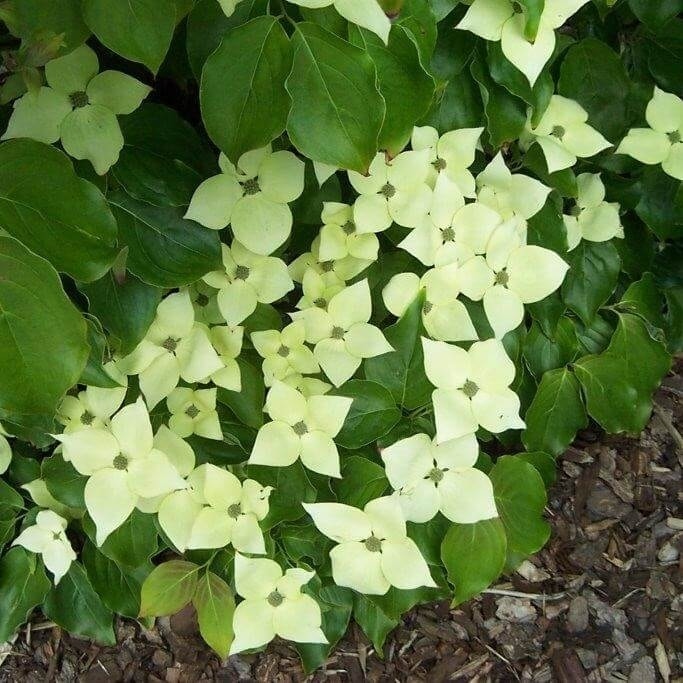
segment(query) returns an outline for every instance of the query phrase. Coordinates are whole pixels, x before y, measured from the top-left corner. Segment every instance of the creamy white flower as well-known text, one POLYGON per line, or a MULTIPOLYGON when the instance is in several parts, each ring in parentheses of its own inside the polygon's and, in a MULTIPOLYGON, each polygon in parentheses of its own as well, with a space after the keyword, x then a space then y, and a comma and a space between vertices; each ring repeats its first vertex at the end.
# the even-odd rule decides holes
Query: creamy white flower
POLYGON ((312 396, 317 396, 329 393, 334 386, 316 377, 305 376, 298 374, 290 374, 281 381, 300 392, 304 397, 308 398, 312 396))
POLYGON ((195 191, 185 217, 196 221, 208 228, 219 230, 230 224, 236 239, 256 254, 269 255, 288 239, 292 225, 292 214, 288 204, 300 196, 304 187, 304 163, 289 151, 274 151, 268 146, 244 153, 238 161, 237 169, 223 154, 218 158, 222 173, 203 181, 195 191))
POLYGON ((568 250, 574 249, 582 239, 595 242, 604 242, 616 237, 623 237, 624 233, 619 214, 619 204, 604 201, 605 197, 605 188, 598 174, 583 173, 577 177, 578 196, 575 205, 568 216, 564 214, 563 218, 567 233, 568 250))
POLYGON ((160 450, 155 442, 147 409, 140 397, 136 403, 124 407, 112 419, 108 429, 93 427, 53 436, 62 443, 64 459, 72 463, 79 473, 88 476, 85 488, 85 504, 97 528, 97 544, 102 545, 111 532, 118 528, 128 517, 141 499, 153 498, 185 487, 185 483, 169 456, 160 450))
POLYGON ((516 393, 509 388, 515 376, 515 366, 507 355, 501 341, 494 339, 473 343, 468 351, 454 345, 423 338, 424 366, 429 381, 436 387, 432 395, 436 428, 436 442, 440 443, 461 437, 476 431, 480 426, 493 433, 498 433, 511 429, 522 429, 526 425, 519 416, 520 400, 516 393))
POLYGON ((285 327, 282 331, 274 330, 259 331, 251 333, 251 340, 256 350, 263 359, 262 369, 266 386, 271 386, 274 380, 283 380, 290 375, 295 374, 301 375, 318 373, 320 369, 312 351, 304 344, 305 338, 305 323, 301 320, 296 320, 285 327))
POLYGON ((208 284, 218 290, 217 299, 219 308, 228 325, 233 326, 238 325, 254 312, 258 303, 273 303, 293 289, 294 285, 285 264, 281 259, 252 252, 240 242, 234 240, 231 246, 222 245, 223 270, 210 272, 202 278, 208 284))
POLYGON ((353 221, 353 207, 348 205, 335 202, 324 202, 321 217, 323 225, 320 231, 317 257, 320 262, 337 261, 350 257, 367 263, 366 267, 378 259, 379 241, 376 235, 372 233, 359 234, 353 221))
POLYGON ((519 69, 533 86, 546 63, 552 56, 556 41, 554 30, 562 26, 587 0, 546 0, 540 19, 536 35, 533 40, 525 36, 526 17, 521 4, 508 0, 474 0, 464 17, 456 28, 469 31, 489 41, 500 41, 502 50, 507 59, 519 69))
POLYGON ((35 525, 26 528, 14 541, 12 545, 19 545, 34 553, 41 554, 45 567, 53 574, 55 586, 57 585, 69 569, 72 562, 76 559, 76 555, 65 533, 68 524, 66 520, 51 510, 42 510, 37 515, 35 525))
POLYGON ((425 329, 431 338, 447 341, 469 341, 479 339, 465 305, 458 300, 460 279, 458 262, 429 269, 421 278, 414 273, 401 273, 393 276, 382 292, 383 300, 387 308, 391 313, 400 318, 423 288, 425 292, 425 298, 422 308, 422 319, 425 329))
POLYGON ((597 131, 586 123, 588 118, 586 111, 576 101, 557 95, 553 95, 547 108, 537 126, 532 128, 529 118, 522 143, 528 147, 534 141, 539 144, 543 152, 549 173, 574 166, 578 158, 590 157, 612 145, 597 131))
POLYGON ((216 408, 216 388, 194 390, 187 387, 176 387, 167 398, 167 405, 170 412, 169 426, 180 438, 185 438, 194 434, 209 439, 222 440, 223 436, 216 408))
POLYGON ((432 587, 436 585, 431 577, 428 566, 415 543, 407 535, 405 520, 397 498, 390 496, 372 500, 362 510, 344 504, 330 503, 302 504, 319 531, 338 544, 330 551, 333 579, 337 585, 351 588, 361 593, 383 595, 392 587, 408 590, 423 586, 432 587))
POLYGON ((218 306, 217 298, 218 290, 210 286, 201 279, 187 287, 194 311, 195 321, 208 325, 217 325, 225 322, 218 306))
POLYGON ((315 345, 314 356, 325 373, 335 386, 340 386, 354 374, 364 358, 374 357, 393 350, 381 331, 376 327, 367 323, 371 315, 371 296, 367 280, 362 280, 344 289, 332 298, 326 310, 316 306, 290 314, 295 320, 304 320, 306 331, 306 341, 315 345))
POLYGON ((617 149, 616 153, 629 155, 642 163, 650 165, 660 164, 664 172, 679 180, 683 180, 683 100, 674 94, 666 92, 655 86, 653 96, 647 106, 645 115, 649 128, 635 128, 630 130, 617 149))
MULTIPOLYGON (((346 287, 345 279, 341 278, 337 272, 335 266, 338 262, 329 261, 321 264, 313 257, 306 260, 307 266, 301 274, 302 296, 296 304, 296 308, 303 309, 315 306, 326 310, 332 298, 346 287)), ((290 265, 290 273, 294 265, 294 270, 298 270, 307 254, 303 254, 290 265)))
POLYGON ((272 419, 259 429, 249 460, 249 464, 284 467, 293 464, 298 458, 310 470, 333 477, 340 477, 339 453, 333 439, 341 429, 352 404, 352 399, 339 396, 315 395, 307 397, 286 383, 275 381, 268 392, 264 409, 272 419))
POLYGON ((188 383, 203 382, 224 366, 210 342, 208 327, 195 322, 192 304, 187 290, 168 295, 158 306, 155 319, 144 338, 132 353, 117 362, 118 369, 128 375, 139 374, 140 387, 150 410, 171 393, 181 378, 188 383))
POLYGON ((58 407, 56 418, 65 427, 64 431, 69 432, 89 426, 98 427, 104 427, 109 421, 112 415, 120 408, 127 392, 127 387, 105 388, 89 386, 84 390, 79 392, 77 396, 66 395, 58 407))
POLYGON ((478 444, 475 434, 470 434, 438 444, 425 434, 417 434, 394 443, 381 451, 388 479, 403 510, 406 520, 421 523, 431 520, 439 512, 455 523, 469 524, 498 516, 491 481, 484 473, 474 467, 478 457, 478 444))
POLYGON ((265 554, 264 538, 258 523, 268 515, 269 505, 268 500, 273 487, 265 487, 250 478, 242 482, 233 474, 211 464, 205 464, 196 468, 187 478, 188 488, 174 492, 165 497, 159 508, 158 514, 161 527, 180 552, 192 549, 213 549, 225 547, 230 544, 239 551, 256 554, 265 554))
POLYGON ((223 367, 211 375, 211 381, 216 385, 231 391, 241 391, 241 371, 237 360, 242 348, 244 327, 238 326, 233 327, 225 325, 212 327, 210 331, 210 340, 219 357, 223 367))
POLYGON ((268 643, 276 636, 295 642, 308 643, 328 643, 321 628, 322 618, 319 605, 312 597, 301 592, 301 588, 315 576, 314 572, 292 567, 283 574, 281 567, 273 560, 262 558, 248 558, 236 552, 234 565, 235 571, 235 585, 237 593, 245 599, 237 605, 233 618, 233 628, 235 635, 230 651, 231 655, 246 650, 258 648, 268 643))
POLYGON ((378 153, 371 163, 367 177, 353 171, 348 171, 348 176, 352 186, 360 195, 355 201, 353 209, 354 222, 358 233, 376 233, 388 229, 393 221, 404 227, 416 227, 429 210, 432 198, 432 191, 426 182, 429 171, 429 150, 409 151, 399 154, 388 163, 384 153, 378 153))

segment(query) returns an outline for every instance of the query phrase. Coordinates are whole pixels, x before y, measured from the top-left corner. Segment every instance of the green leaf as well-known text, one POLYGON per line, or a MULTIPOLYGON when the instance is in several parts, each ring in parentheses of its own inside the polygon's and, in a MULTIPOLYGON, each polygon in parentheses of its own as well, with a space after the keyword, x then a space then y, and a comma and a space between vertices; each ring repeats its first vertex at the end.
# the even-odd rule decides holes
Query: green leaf
POLYGON ((641 22, 648 25, 649 28, 656 29, 661 27, 677 15, 683 13, 683 0, 661 0, 657 3, 650 0, 627 0, 631 9, 641 22))
POLYGON ((59 402, 65 393, 79 378, 88 358, 87 329, 85 321, 67 297, 57 274, 50 264, 34 254, 14 238, 0 236, 0 377, 0 409, 12 414, 19 423, 42 417, 51 419, 59 402))
POLYGON ((443 90, 437 90, 432 107, 421 124, 434 126, 442 134, 454 129, 480 126, 484 116, 483 104, 480 88, 471 73, 469 67, 452 77, 443 90))
POLYGON ((56 148, 28 139, 16 139, 0 144, 0 223, 4 229, 36 254, 48 260, 58 271, 67 273, 76 280, 91 281, 102 277, 116 258, 116 223, 103 195, 93 184, 78 177, 69 158, 56 148))
POLYGON ((336 395, 351 397, 353 402, 344 424, 335 441, 344 448, 355 449, 376 441, 389 431, 401 419, 401 412, 397 407, 394 399, 388 390, 378 383, 366 380, 350 380, 332 393, 336 395))
POLYGON ((88 26, 100 41, 111 50, 131 61, 141 63, 156 73, 164 60, 172 39, 175 27, 176 11, 174 0, 127 0, 123 3, 119 0, 82 0, 83 17, 88 26))
POLYGON ((503 524, 498 517, 471 524, 452 524, 445 536, 441 545, 441 559, 448 573, 449 580, 454 586, 453 604, 459 604, 476 595, 489 586, 501 573, 505 564, 507 540, 503 524))
POLYGON ((543 451, 557 456, 563 453, 573 440, 579 430, 586 427, 588 423, 580 391, 580 386, 573 372, 566 368, 558 368, 547 372, 543 375, 535 396, 525 415, 526 429, 522 435, 522 440, 526 448, 531 451, 543 451))
POLYGON ((218 401, 229 407, 238 419, 246 425, 258 429, 264 423, 264 415, 263 411, 265 391, 263 375, 260 369, 241 359, 237 360, 241 373, 242 389, 238 392, 219 388, 217 395, 218 401))
POLYGON ((42 603, 50 588, 50 584, 42 564, 38 562, 37 557, 21 547, 16 547, 9 550, 0 560, 0 641, 5 642, 12 636, 34 608, 42 603))
POLYGON ((197 612, 200 634, 207 644, 223 659, 227 656, 234 637, 232 626, 232 620, 235 609, 235 601, 229 586, 222 579, 208 570, 199 580, 192 602, 197 612))
POLYGON ((202 71, 200 98, 203 121, 210 137, 234 164, 244 152, 265 146, 282 133, 285 127, 289 108, 289 99, 283 83, 291 68, 292 58, 290 42, 277 18, 270 16, 261 16, 229 31, 215 52, 208 57, 202 71))
POLYGON ((640 187, 641 192, 639 201, 636 207, 636 212, 645 224, 662 240, 672 238, 677 239, 683 237, 683 187, 680 181, 664 173, 658 165, 644 170, 640 187))
POLYGON ((333 488, 339 502, 359 508, 363 508, 369 501, 379 497, 388 489, 389 483, 385 475, 384 468, 365 457, 357 456, 350 456, 342 460, 341 478, 334 481, 333 488))
POLYGON ((424 370, 421 337, 425 334, 422 322, 421 312, 424 298, 420 296, 407 308, 400 320, 384 330, 385 337, 396 351, 367 359, 363 365, 366 378, 380 384, 390 391, 396 403, 410 411, 428 404, 433 388, 427 379, 424 370))
POLYGON ((434 91, 434 81, 422 65, 416 42, 409 30, 395 23, 390 31, 388 46, 376 34, 352 25, 350 31, 350 38, 352 42, 367 51, 376 66, 379 90, 385 101, 386 113, 379 136, 378 146, 393 155, 399 153, 410 139, 414 125, 429 109, 434 91))
POLYGON ((76 562, 72 562, 68 572, 61 580, 58 585, 52 588, 45 598, 42 608, 44 615, 76 637, 93 640, 103 645, 115 645, 116 639, 113 628, 113 614, 103 603, 91 584, 83 567, 76 562))
POLYGON ((354 593, 353 600, 353 617, 364 633, 373 645, 377 653, 383 657, 383 646, 387 636, 398 624, 399 619, 390 617, 378 607, 375 603, 371 601, 370 597, 359 593, 354 593))
POLYGON ((118 221, 121 241, 129 248, 127 266, 129 270, 147 284, 164 288, 176 287, 194 282, 210 271, 221 268, 219 234, 182 217, 183 211, 173 207, 159 207, 138 201, 121 191, 116 191, 108 197, 118 221))
POLYGON ((556 479, 556 459, 547 453, 539 451, 533 451, 531 452, 522 452, 515 455, 515 456, 534 466, 542 478, 546 488, 550 488, 556 479))
POLYGON ((537 322, 533 323, 524 341, 523 348, 524 357, 531 372, 538 381, 546 371, 562 367, 574 359, 579 350, 575 329, 570 319, 566 317, 561 317, 552 338, 545 335, 537 322))
POLYGON ((306 22, 297 24, 292 40, 294 55, 292 70, 286 82, 286 87, 293 101, 287 123, 287 131, 292 142, 301 153, 314 160, 364 173, 377 152, 379 134, 385 114, 385 103, 376 86, 376 70, 372 60, 368 54, 315 24, 306 22))
POLYGON ((525 21, 525 37, 532 43, 536 38, 542 14, 545 7, 545 0, 518 0, 524 11, 525 21))
POLYGON ((320 534, 315 527, 309 524, 283 524, 279 532, 279 537, 285 551, 294 563, 298 563, 303 560, 307 562, 313 562, 313 566, 319 566, 325 563, 331 544, 328 539, 320 534))
MULTIPOLYGON (((576 177, 572 168, 568 168, 552 173, 548 173, 547 164, 543 153, 539 144, 532 144, 526 152, 523 159, 523 166, 529 169, 545 184, 559 191, 562 196, 569 197, 576 197, 578 192, 576 177)), ((562 230, 562 234, 566 235, 566 230, 562 230)))
POLYGON ((651 273, 645 273, 641 279, 630 284, 624 293, 618 305, 620 310, 636 313, 644 318, 652 325, 665 330, 666 324, 663 313, 664 307, 664 298, 661 291, 656 285, 654 277, 651 273))
POLYGON ((110 376, 104 368, 105 359, 109 353, 107 345, 107 340, 99 320, 93 316, 85 315, 88 333, 87 338, 90 348, 90 353, 85 367, 78 382, 80 384, 105 388, 111 388, 120 387, 119 383, 110 376))
POLYGON ((40 36, 48 32, 56 36, 63 34, 63 53, 69 52, 87 39, 90 33, 82 18, 80 0, 51 0, 47 2, 43 0, 22 0, 13 5, 16 21, 17 35, 30 42, 40 36))
POLYGON ((673 18, 655 32, 648 35, 646 40, 648 59, 648 67, 659 86, 668 92, 679 93, 683 90, 683 73, 679 67, 683 57, 683 18, 673 18))
POLYGON ((142 586, 140 616, 165 616, 175 614, 191 601, 197 589, 199 567, 195 564, 181 560, 171 560, 156 567, 148 576, 142 586))
POLYGON ((575 371, 584 391, 588 413, 607 431, 613 433, 625 431, 636 433, 642 430, 647 423, 652 409, 652 395, 670 368, 671 358, 661 340, 655 337, 648 326, 639 316, 630 314, 619 314, 617 328, 607 349, 602 354, 584 357, 575 364, 575 371))
POLYGON ((528 244, 540 246, 553 250, 567 260, 567 236, 566 229, 561 212, 553 200, 549 197, 542 209, 527 221, 528 229, 528 244))
POLYGON ((616 286, 620 270, 620 258, 617 250, 612 242, 594 242, 582 241, 567 257, 570 266, 561 289, 562 298, 569 308, 577 314, 585 324, 589 325, 602 305, 606 303, 616 286))
MULTIPOLYGON (((24 503, 22 498, 11 486, 0 479, 0 553, 6 543, 13 540, 16 522, 21 511, 24 507, 24 503)), ((14 455, 13 461, 18 456, 14 455)))
POLYGON ((84 492, 87 477, 78 473, 71 463, 65 461, 60 453, 56 453, 42 461, 41 468, 41 478, 44 479, 48 490, 52 496, 65 505, 75 508, 85 509, 84 492))
POLYGON ((489 475, 493 485, 496 504, 506 534, 508 555, 512 552, 529 555, 539 550, 548 540, 550 533, 550 526, 543 517, 543 510, 547 500, 544 482, 534 466, 514 456, 503 456, 497 460, 489 475))
POLYGON ((395 5, 401 6, 396 19, 393 23, 409 30, 418 46, 422 63, 428 66, 430 62, 435 49, 437 38, 437 25, 436 18, 432 10, 430 0, 393 0, 395 5))

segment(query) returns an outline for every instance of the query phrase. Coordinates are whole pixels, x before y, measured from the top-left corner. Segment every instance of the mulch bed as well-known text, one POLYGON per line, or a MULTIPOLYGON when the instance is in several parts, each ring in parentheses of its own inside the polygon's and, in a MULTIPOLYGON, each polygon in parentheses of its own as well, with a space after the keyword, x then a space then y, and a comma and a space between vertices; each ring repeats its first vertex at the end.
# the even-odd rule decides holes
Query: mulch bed
MULTIPOLYGON (((683 441, 675 425, 683 426, 683 377, 680 373, 670 375, 656 395, 655 413, 647 429, 638 437, 608 437, 595 430, 584 431, 559 462, 558 480, 550 494, 547 515, 554 529, 549 545, 494 589, 454 610, 445 602, 418 608, 408 614, 386 643, 382 658, 354 625, 323 668, 309 679, 316 682, 511 681, 561 682, 606 681, 637 683, 683 680, 683 441)), ((31 630, 19 633, 0 668, 0 683, 51 681, 98 683, 122 681, 184 683, 207 680, 224 681, 292 682, 305 680, 295 652, 283 643, 273 643, 263 655, 235 656, 222 664, 199 639, 193 613, 186 610, 172 618, 158 620, 154 630, 144 631, 134 622, 122 620, 118 625, 119 647, 104 648, 72 638, 58 628, 34 619, 31 630)))

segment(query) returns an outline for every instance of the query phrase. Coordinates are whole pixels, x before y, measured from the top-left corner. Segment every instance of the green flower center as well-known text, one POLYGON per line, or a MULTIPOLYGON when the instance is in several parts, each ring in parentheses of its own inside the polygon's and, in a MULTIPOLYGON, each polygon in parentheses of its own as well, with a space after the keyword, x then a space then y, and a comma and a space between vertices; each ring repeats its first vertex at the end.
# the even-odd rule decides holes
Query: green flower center
POLYGON ((257 178, 251 178, 253 179, 246 180, 243 184, 243 191, 245 195, 253 195, 260 192, 260 188, 257 178))
POLYGON ((396 193, 396 188, 389 183, 387 183, 380 189, 379 193, 383 195, 387 199, 392 198, 396 193))
POLYGON ((236 519, 242 514, 241 505, 238 503, 229 506, 227 512, 230 517, 236 519))
POLYGON ((236 269, 234 278, 237 280, 246 280, 249 276, 250 270, 247 266, 238 265, 236 269))
POLYGON ((323 272, 327 273, 332 271, 334 267, 334 262, 332 261, 325 261, 320 263, 321 268, 323 272))
POLYGON ((450 227, 447 228, 442 230, 442 237, 444 241, 451 241, 451 242, 455 240, 455 232, 454 228, 450 227))
POLYGON ((296 435, 302 436, 308 432, 307 426, 304 421, 300 421, 291 426, 296 435))
POLYGON ((668 133, 667 136, 669 140, 672 144, 676 144, 680 142, 681 142, 681 135, 679 131, 675 131, 668 133))
POLYGON ((479 390, 478 385, 474 382, 468 379, 462 387, 462 391, 469 399, 475 396, 479 390))
POLYGON ((512 5, 513 11, 517 14, 521 14, 523 13, 523 9, 519 2, 513 2, 512 5))
POLYGON ((565 134, 566 132, 565 128, 562 126, 556 125, 558 126, 554 126, 551 132, 551 135, 561 140, 565 134))
POLYGON ((277 354, 282 357, 285 358, 290 354, 290 348, 284 345, 281 345, 277 351, 277 354))
POLYGON ((352 235, 355 231, 355 225, 352 220, 348 220, 342 227, 343 232, 347 235, 352 235))
POLYGON ((577 217, 581 215, 582 211, 581 207, 577 206, 579 205, 575 203, 574 204, 569 210, 569 214, 572 216, 577 217))
POLYGON ((425 301, 424 306, 423 304, 422 312, 424 315, 428 315, 431 311, 433 309, 433 305, 430 301, 425 301))
POLYGON ((447 162, 443 159, 439 157, 437 157, 437 159, 433 162, 432 163, 433 168, 437 171, 439 172, 443 170, 447 167, 447 162))
POLYGON ((128 465, 128 458, 120 453, 114 458, 113 463, 113 467, 118 470, 126 470, 128 465))
POLYGON ((185 414, 192 419, 194 419, 200 414, 200 410, 193 404, 192 404, 185 409, 185 414))
POLYGON ((273 590, 267 597, 267 601, 271 606, 276 607, 280 606, 284 602, 284 598, 277 590, 273 590))
POLYGON ((80 108, 84 107, 89 104, 89 99, 85 91, 77 91, 70 94, 69 98, 71 105, 75 108, 80 108))
POLYGON ((444 476, 444 470, 434 467, 428 474, 427 478, 431 481, 436 484, 442 480, 444 476))
POLYGON ((504 286, 508 284, 509 280, 509 275, 504 269, 496 274, 494 282, 498 285, 502 285, 504 286))
POLYGON ((206 294, 200 293, 196 296, 195 302, 196 304, 201 307, 205 307, 209 302, 209 298, 206 294))
POLYGON ((345 331, 342 327, 336 326, 334 326, 331 332, 331 338, 334 339, 340 340, 344 338, 345 331))
POLYGON ((90 412, 91 411, 86 410, 81 414, 80 418, 80 422, 85 425, 91 425, 95 419, 95 415, 90 412))
POLYGON ((319 308, 324 309, 327 307, 327 302, 325 298, 321 297, 314 300, 314 305, 319 308))
POLYGON ((169 337, 164 340, 161 345, 163 348, 172 353, 177 349, 178 344, 178 340, 169 336, 169 337))
POLYGON ((363 542, 367 550, 371 552, 381 552, 381 540, 374 536, 371 536, 363 542))

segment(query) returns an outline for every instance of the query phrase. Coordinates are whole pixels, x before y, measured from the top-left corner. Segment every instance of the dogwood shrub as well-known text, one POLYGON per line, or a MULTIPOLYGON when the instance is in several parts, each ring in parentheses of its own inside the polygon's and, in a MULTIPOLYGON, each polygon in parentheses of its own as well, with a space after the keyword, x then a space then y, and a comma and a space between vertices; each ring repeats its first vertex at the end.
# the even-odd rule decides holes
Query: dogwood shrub
POLYGON ((434 599, 468 600, 544 545, 551 531, 543 513, 557 458, 591 420, 609 432, 641 431, 650 415, 652 394, 683 345, 683 71, 681 3, 646 0, 159 0, 8 1, 0 3, 4 48, 0 169, 0 642, 7 640, 36 609, 77 636, 114 643, 114 614, 149 622, 193 603, 204 639, 221 656, 263 647, 276 636, 294 642, 308 671, 323 663, 353 617, 378 650, 405 610, 434 599))

